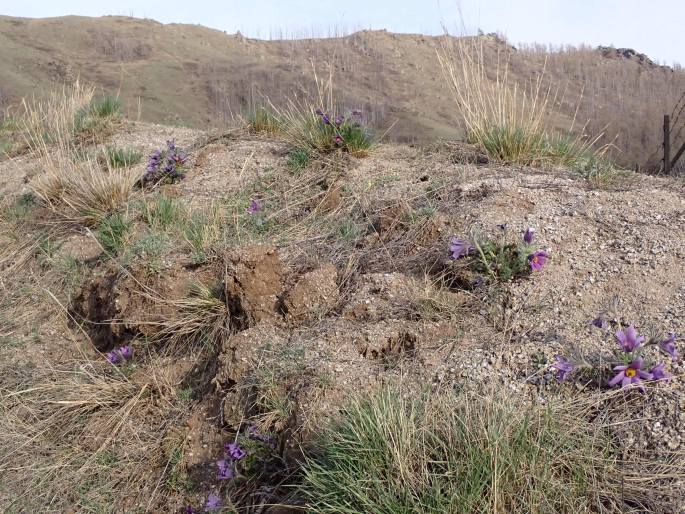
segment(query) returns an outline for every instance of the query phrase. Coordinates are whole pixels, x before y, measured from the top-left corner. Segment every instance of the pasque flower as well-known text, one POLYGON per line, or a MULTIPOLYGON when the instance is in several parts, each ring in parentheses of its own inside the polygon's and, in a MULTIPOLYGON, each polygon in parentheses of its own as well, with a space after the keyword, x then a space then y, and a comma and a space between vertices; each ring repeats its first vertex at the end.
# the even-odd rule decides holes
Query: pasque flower
POLYGON ((227 454, 230 458, 236 461, 243 459, 247 454, 247 452, 241 448, 241 446, 237 443, 227 443, 225 447, 227 454))
POLYGON ((249 214, 255 214, 261 211, 262 207, 258 200, 252 199, 249 206, 245 211, 249 214))
POLYGON ((222 503, 221 498, 217 495, 213 493, 211 493, 208 497, 205 505, 205 509, 209 510, 214 509, 218 509, 222 507, 222 503))
POLYGON ((625 331, 618 330, 615 335, 617 339, 620 346, 624 352, 629 353, 634 351, 639 348, 646 338, 638 335, 632 323, 625 331))
POLYGON ((126 345, 119 348, 119 351, 122 357, 126 360, 130 360, 133 356, 133 349, 130 345, 126 345))
POLYGON ((523 238, 525 243, 528 244, 532 244, 533 241, 535 236, 535 229, 533 228, 528 228, 524 234, 523 238))
POLYGON ((456 260, 461 258, 473 252, 475 249, 469 242, 461 239, 455 238, 450 239, 450 251, 452 254, 452 259, 456 260))
POLYGON ((556 356, 556 362, 551 365, 551 367, 557 370, 557 381, 561 382, 565 381, 572 372, 576 369, 576 365, 568 360, 561 356, 556 356))
POLYGON ((591 323, 592 326, 605 330, 609 327, 609 324, 603 317, 599 316, 598 317, 594 319, 591 323))
POLYGON ((669 333, 669 337, 666 340, 659 343, 660 348, 671 356, 672 359, 677 360, 678 358, 678 353, 676 348, 675 343, 677 337, 675 333, 669 333))
POLYGON ((658 381, 666 381, 672 378, 672 374, 665 371, 665 364, 662 362, 653 367, 650 371, 652 375, 652 379, 658 381))
POLYGON ((614 366, 614 371, 618 372, 609 383, 609 386, 615 386, 620 384, 623 389, 634 385, 644 392, 644 387, 642 383, 645 380, 651 380, 654 375, 641 369, 644 362, 642 358, 633 361, 627 365, 614 366))
POLYGON ((528 258, 532 271, 540 271, 547 262, 549 258, 549 255, 546 251, 539 250, 528 256, 528 258))
POLYGON ((232 463, 225 459, 222 459, 215 462, 218 468, 218 472, 217 479, 222 480, 231 479, 235 477, 235 472, 232 463))

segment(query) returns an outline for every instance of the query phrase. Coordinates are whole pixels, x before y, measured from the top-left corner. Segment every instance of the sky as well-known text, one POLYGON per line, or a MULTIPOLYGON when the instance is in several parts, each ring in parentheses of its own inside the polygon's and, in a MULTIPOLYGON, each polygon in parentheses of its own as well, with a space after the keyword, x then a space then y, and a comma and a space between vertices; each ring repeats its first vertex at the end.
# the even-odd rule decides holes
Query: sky
POLYGON ((685 17, 685 0, 222 0, 36 0, 22 1, 0 0, 0 14, 9 16, 44 17, 71 15, 99 16, 104 15, 121 15, 152 18, 164 23, 185 23, 200 24, 231 33, 241 31, 245 36, 267 38, 280 35, 317 35, 368 28, 412 33, 441 34, 445 25, 453 33, 498 32, 504 34, 512 44, 523 43, 612 45, 633 48, 666 65, 678 62, 685 65, 685 41, 683 37, 683 21, 685 17))

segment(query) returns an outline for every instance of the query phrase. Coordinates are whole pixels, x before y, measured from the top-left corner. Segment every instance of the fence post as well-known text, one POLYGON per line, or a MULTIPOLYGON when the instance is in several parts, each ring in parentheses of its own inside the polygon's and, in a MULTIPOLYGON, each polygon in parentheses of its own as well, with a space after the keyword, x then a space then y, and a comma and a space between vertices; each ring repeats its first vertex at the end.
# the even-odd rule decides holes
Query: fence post
POLYGON ((663 124, 664 140, 663 144, 664 150, 664 173, 668 175, 671 173, 670 145, 670 115, 664 115, 664 126, 663 124))

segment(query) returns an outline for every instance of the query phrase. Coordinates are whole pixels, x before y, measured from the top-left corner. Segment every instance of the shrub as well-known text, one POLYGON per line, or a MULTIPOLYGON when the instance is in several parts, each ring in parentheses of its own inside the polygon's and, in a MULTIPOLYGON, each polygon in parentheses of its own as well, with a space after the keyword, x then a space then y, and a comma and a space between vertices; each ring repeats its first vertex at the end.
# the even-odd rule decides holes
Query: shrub
POLYGON ((103 150, 102 159, 106 165, 111 168, 123 168, 132 166, 140 162, 142 158, 142 154, 134 149, 128 148, 116 148, 108 146, 103 150))
POLYGON ((503 512, 512 513, 570 513, 603 511, 609 506, 640 505, 653 512, 660 511, 658 495, 651 496, 649 488, 659 484, 658 461, 648 465, 635 455, 630 467, 624 467, 608 428, 590 422, 593 402, 569 404, 550 402, 547 407, 526 404, 506 391, 494 390, 482 394, 470 392, 435 394, 419 399, 388 389, 375 395, 352 400, 335 423, 323 430, 317 452, 305 459, 299 492, 309 510, 323 514, 356 514, 362 512, 378 514, 460 514, 503 512))

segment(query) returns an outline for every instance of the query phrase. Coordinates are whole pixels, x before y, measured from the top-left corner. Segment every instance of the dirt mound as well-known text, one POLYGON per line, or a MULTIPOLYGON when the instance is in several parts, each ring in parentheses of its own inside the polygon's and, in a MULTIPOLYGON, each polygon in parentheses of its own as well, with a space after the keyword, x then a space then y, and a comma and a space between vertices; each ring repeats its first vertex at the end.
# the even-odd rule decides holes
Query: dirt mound
POLYGON ((286 295, 284 299, 284 307, 289 320, 297 322, 315 319, 323 316, 337 305, 339 298, 339 292, 337 282, 337 270, 334 265, 329 263, 300 277, 296 284, 286 295))
POLYGON ((259 245, 239 249, 228 255, 225 260, 225 294, 231 313, 239 328, 245 328, 267 320, 274 320, 280 318, 280 296, 283 294, 285 271, 276 248, 272 246, 259 245))

